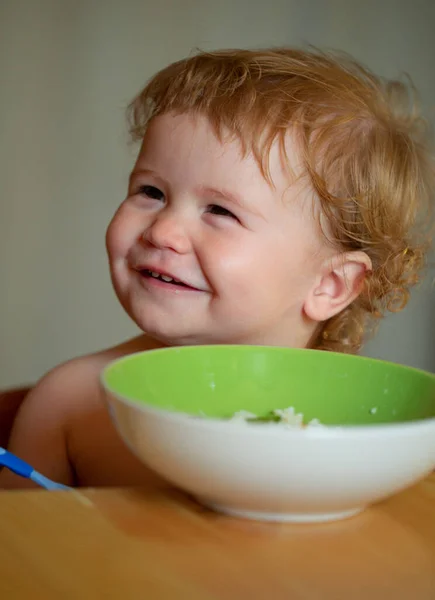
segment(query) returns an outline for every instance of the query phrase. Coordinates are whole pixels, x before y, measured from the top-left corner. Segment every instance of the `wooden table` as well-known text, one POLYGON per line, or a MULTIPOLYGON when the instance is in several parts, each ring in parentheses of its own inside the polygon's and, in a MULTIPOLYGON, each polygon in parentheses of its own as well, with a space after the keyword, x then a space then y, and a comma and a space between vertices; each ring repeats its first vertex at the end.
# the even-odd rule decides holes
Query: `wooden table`
POLYGON ((256 523, 228 518, 207 511, 177 491, 164 489, 145 491, 138 489, 94 489, 66 492, 22 491, 0 493, 0 596, 2 600, 29 599, 87 599, 156 600, 167 599, 210 600, 215 599, 254 600, 281 599, 435 600, 435 474, 421 484, 346 521, 319 525, 289 525, 256 523))

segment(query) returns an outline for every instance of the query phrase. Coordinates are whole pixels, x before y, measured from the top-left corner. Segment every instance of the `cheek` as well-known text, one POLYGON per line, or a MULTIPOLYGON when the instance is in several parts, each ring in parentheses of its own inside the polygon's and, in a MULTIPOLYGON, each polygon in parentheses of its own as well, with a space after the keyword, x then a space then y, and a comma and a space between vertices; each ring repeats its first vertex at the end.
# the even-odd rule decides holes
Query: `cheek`
POLYGON ((106 233, 106 246, 109 256, 113 258, 120 256, 124 256, 128 251, 139 235, 135 227, 135 220, 130 214, 128 210, 121 206, 110 223, 106 233))
POLYGON ((298 297, 304 294, 312 276, 311 261, 303 248, 303 244, 289 242, 286 236, 253 236, 243 236, 237 241, 224 240, 217 246, 208 249, 208 256, 209 272, 212 285, 225 294, 237 294, 248 300, 252 295, 252 300, 262 303, 292 296, 298 297))
POLYGON ((213 243, 206 243, 202 257, 202 265, 213 286, 223 292, 229 289, 224 290, 224 286, 229 286, 232 291, 242 291, 247 288, 251 288, 267 268, 267 253, 260 240, 254 236, 250 234, 243 236, 238 235, 236 239, 224 237, 213 243))

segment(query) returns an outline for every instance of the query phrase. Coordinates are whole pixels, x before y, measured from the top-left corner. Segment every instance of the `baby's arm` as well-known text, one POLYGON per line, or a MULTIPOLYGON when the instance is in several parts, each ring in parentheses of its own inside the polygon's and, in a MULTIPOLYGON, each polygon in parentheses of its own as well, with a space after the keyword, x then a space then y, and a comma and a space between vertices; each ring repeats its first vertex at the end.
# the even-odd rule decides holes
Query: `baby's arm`
MULTIPOLYGON (((70 420, 89 394, 90 381, 94 379, 93 375, 82 358, 60 366, 48 373, 25 398, 15 420, 8 449, 49 478, 67 485, 74 485, 74 471, 69 459, 68 452, 67 428, 70 420)), ((5 468, 0 473, 0 488, 37 487, 31 481, 15 475, 5 468)))

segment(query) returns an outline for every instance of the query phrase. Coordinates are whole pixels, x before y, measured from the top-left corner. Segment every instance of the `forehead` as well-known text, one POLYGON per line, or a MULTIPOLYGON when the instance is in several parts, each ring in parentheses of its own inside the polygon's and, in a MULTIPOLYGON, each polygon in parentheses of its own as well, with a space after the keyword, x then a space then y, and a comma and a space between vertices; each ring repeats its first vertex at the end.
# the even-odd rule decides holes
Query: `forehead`
POLYGON ((241 141, 235 136, 224 130, 219 138, 207 117, 203 115, 186 113, 180 114, 167 113, 153 118, 148 126, 138 159, 138 163, 145 160, 157 163, 165 163, 171 166, 171 170, 186 169, 193 173, 198 172, 204 177, 223 176, 227 182, 236 184, 242 180, 245 185, 252 180, 257 185, 272 187, 282 191, 289 187, 302 172, 300 165, 300 157, 294 137, 290 132, 286 136, 282 148, 277 139, 272 145, 267 155, 266 169, 270 175, 270 181, 266 179, 257 159, 251 151, 243 152, 241 141), (285 158, 282 152, 285 148, 285 158))

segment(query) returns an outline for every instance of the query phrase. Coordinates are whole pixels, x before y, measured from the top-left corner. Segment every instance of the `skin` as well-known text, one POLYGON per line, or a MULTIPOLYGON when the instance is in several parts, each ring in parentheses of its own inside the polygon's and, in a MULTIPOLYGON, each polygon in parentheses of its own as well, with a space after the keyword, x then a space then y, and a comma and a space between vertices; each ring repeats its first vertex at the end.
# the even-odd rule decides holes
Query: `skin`
MULTIPOLYGON (((294 347, 307 347, 320 322, 339 312, 358 295, 369 261, 363 253, 342 255, 326 244, 313 215, 316 209, 312 194, 298 174, 297 151, 289 134, 287 153, 293 162, 291 172, 283 168, 278 146, 272 146, 269 164, 273 185, 267 183, 252 155, 243 156, 238 140, 218 140, 205 117, 166 114, 156 118, 150 124, 131 175, 127 197, 118 210, 108 228, 106 241, 112 282, 120 303, 145 334, 115 347, 62 364, 43 377, 25 400, 14 425, 9 449, 49 477, 68 485, 83 486, 138 485, 144 486, 167 485, 138 461, 123 444, 110 420, 99 385, 99 373, 110 361, 133 352, 175 345, 218 343, 263 344, 294 347), (183 282, 182 286, 152 278, 150 270, 183 282)), ((0 488, 34 487, 32 483, 3 470, 0 474, 0 488)))

